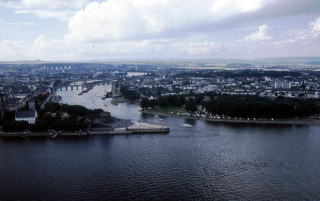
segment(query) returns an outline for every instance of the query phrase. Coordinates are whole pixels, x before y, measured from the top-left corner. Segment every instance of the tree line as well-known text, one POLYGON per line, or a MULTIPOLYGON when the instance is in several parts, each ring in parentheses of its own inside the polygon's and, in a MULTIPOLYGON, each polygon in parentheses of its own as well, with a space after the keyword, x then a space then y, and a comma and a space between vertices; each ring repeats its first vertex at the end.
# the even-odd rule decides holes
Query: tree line
POLYGON ((318 115, 320 112, 320 101, 317 99, 310 99, 288 98, 282 97, 272 98, 255 96, 233 95, 211 94, 201 94, 199 95, 184 95, 162 96, 156 99, 151 100, 144 98, 140 101, 140 106, 145 109, 156 107, 164 108, 173 107, 183 107, 188 111, 192 113, 196 112, 199 105, 203 106, 207 112, 216 115, 222 115, 231 117, 254 118, 283 118, 308 117, 314 115, 318 115))
POLYGON ((140 106, 145 109, 155 107, 157 106, 161 108, 172 107, 180 107, 184 105, 185 103, 185 97, 181 95, 172 95, 168 96, 161 96, 156 99, 152 99, 142 98, 142 100, 140 102, 140 106))
POLYGON ((98 109, 94 110, 90 110, 82 106, 78 105, 69 105, 65 104, 61 105, 57 103, 49 102, 45 105, 44 110, 39 110, 37 119, 35 124, 29 126, 28 122, 20 121, 15 121, 15 112, 6 112, 3 119, 1 121, 2 130, 5 132, 19 132, 27 130, 34 132, 45 132, 51 129, 62 131, 74 131, 83 130, 89 127, 89 123, 88 119, 94 118, 98 116, 102 110, 98 109))
POLYGON ((127 86, 121 86, 120 89, 120 91, 124 98, 128 99, 129 100, 136 100, 140 98, 140 95, 138 91, 127 86))
POLYGON ((213 97, 210 101, 204 102, 202 104, 206 109, 209 112, 213 114, 222 115, 233 117, 254 118, 287 118, 304 117, 308 117, 312 115, 318 115, 320 111, 319 102, 318 100, 306 99, 293 99, 281 97, 274 99, 267 98, 255 96, 241 96, 221 95, 213 97))

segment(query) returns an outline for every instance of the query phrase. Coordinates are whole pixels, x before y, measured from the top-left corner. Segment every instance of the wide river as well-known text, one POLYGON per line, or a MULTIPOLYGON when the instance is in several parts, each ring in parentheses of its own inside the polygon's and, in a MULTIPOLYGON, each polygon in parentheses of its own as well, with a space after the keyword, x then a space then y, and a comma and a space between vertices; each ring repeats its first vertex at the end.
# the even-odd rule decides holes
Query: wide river
POLYGON ((140 114, 138 105, 124 103, 114 106, 107 100, 101 99, 106 90, 110 90, 108 86, 96 86, 93 90, 81 96, 76 95, 81 91, 63 91, 59 92, 65 102, 71 104, 80 104, 90 108, 100 108, 110 111, 114 117, 151 122, 159 122, 160 117, 171 129, 170 134, 131 135, 125 136, 95 136, 79 138, 35 139, 0 139, 0 200, 138 200, 320 200, 320 127, 312 126, 286 126, 238 125, 146 115, 140 114), (185 123, 193 124, 191 128, 180 126, 185 123))

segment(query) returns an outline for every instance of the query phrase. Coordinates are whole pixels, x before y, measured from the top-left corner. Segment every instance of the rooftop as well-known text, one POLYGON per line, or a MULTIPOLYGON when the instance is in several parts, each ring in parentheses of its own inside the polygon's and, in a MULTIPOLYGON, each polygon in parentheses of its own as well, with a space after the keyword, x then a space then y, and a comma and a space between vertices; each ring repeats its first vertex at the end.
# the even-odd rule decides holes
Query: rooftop
POLYGON ((25 111, 17 111, 16 114, 16 118, 32 118, 36 117, 36 111, 34 110, 29 110, 25 111))

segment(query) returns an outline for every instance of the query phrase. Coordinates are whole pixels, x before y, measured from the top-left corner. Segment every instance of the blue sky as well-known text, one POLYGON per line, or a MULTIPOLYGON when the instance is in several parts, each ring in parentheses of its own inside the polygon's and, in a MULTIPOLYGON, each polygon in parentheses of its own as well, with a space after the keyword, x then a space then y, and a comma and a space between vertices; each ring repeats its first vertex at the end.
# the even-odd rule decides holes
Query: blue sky
POLYGON ((224 58, 251 59, 277 57, 320 56, 320 0, 243 0, 239 1, 229 0, 98 0, 0 0, 0 60, 34 60, 34 59, 55 61, 70 60, 79 60, 148 59, 181 59, 224 58))

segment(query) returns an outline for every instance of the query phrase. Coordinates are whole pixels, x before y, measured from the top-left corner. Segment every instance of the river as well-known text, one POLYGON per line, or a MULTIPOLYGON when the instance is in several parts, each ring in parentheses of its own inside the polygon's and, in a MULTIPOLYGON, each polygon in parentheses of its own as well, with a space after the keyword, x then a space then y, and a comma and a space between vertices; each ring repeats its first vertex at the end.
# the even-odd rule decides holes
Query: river
POLYGON ((171 129, 170 134, 131 135, 125 136, 96 136, 80 138, 34 139, 0 139, 0 200, 320 200, 320 127, 314 126, 284 126, 240 125, 174 118, 140 114, 137 104, 122 103, 115 106, 110 103, 110 99, 101 100, 105 90, 109 90, 109 86, 96 86, 89 92, 80 96, 76 95, 81 91, 63 91, 58 93, 63 97, 63 101, 70 104, 80 104, 90 108, 101 108, 109 111, 117 118, 137 120, 148 122, 158 122, 161 118, 171 129), (194 126, 190 128, 182 127, 185 122, 194 126))

